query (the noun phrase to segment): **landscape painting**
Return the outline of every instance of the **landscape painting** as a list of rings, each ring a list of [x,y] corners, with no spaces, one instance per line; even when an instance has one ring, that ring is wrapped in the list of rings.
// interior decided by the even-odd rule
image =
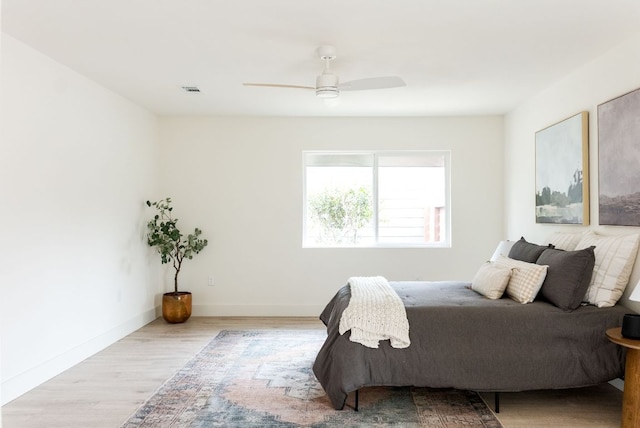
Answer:
[[[572,224],[589,225],[588,126],[588,112],[585,111],[535,133],[536,155],[536,196],[535,211],[536,223]]]
[[[640,226],[640,88],[629,93],[609,101],[598,106],[599,172],[599,224],[606,225]]]

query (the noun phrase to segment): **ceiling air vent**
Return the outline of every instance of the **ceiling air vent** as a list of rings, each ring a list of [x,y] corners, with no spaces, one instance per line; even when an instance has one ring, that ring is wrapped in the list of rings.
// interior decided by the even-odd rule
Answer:
[[[197,93],[201,92],[199,88],[196,86],[182,86],[182,88],[185,92],[192,93]]]

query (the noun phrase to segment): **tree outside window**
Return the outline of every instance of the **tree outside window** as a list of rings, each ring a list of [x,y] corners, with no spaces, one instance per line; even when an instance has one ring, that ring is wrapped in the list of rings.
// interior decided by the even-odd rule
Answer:
[[[373,214],[371,195],[368,189],[360,187],[347,189],[330,188],[309,197],[309,208],[311,220],[315,223],[312,227],[317,227],[320,231],[319,240],[324,243],[341,243],[359,244],[359,231],[371,221]]]

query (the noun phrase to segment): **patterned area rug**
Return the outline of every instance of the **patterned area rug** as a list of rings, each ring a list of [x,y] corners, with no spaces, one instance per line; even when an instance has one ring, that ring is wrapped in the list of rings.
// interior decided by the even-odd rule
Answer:
[[[347,406],[341,411],[334,410],[314,375],[311,368],[316,355],[326,336],[324,330],[259,330],[255,331],[223,331],[158,390],[122,427],[196,427],[362,427],[385,426],[408,427],[483,427],[498,428],[502,426],[476,393],[447,389],[411,388],[366,388],[360,391],[358,412]]]

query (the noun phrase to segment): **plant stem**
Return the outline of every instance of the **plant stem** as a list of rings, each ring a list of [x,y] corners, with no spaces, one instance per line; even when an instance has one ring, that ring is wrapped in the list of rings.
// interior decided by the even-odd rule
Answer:
[[[180,252],[178,248],[179,248],[180,242],[176,242],[176,254],[174,258],[173,259],[173,266],[175,270],[174,283],[174,287],[175,293],[178,293],[178,275],[180,271],[183,257],[180,256]]]

